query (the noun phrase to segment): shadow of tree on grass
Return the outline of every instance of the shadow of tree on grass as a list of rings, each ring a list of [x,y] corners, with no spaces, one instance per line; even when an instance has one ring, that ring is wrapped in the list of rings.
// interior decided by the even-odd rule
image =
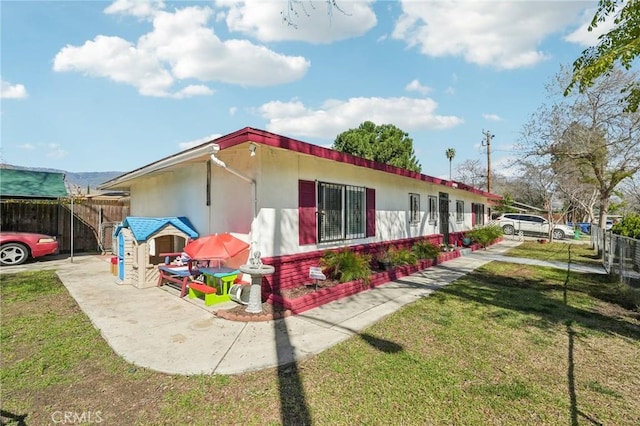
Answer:
[[[570,273],[567,286],[558,280],[539,271],[547,268],[535,267],[535,274],[528,275],[523,265],[515,265],[524,273],[520,275],[507,275],[510,271],[501,274],[482,268],[461,278],[458,285],[443,287],[442,292],[479,303],[497,306],[506,309],[527,313],[536,313],[540,318],[538,323],[541,327],[552,323],[561,324],[570,319],[589,329],[618,334],[640,341],[640,326],[634,323],[638,318],[637,312],[626,312],[633,321],[627,321],[602,314],[593,310],[587,310],[564,303],[563,299],[557,296],[558,292],[584,293],[600,300],[612,303],[619,301],[614,285],[607,282],[607,278],[600,275]]]
[[[27,424],[25,420],[26,420],[27,414],[22,415],[18,415],[4,410],[0,410],[0,425],[9,425],[24,426]]]
[[[311,414],[307,402],[298,364],[295,360],[295,349],[291,342],[285,318],[274,322],[277,344],[278,365],[277,370],[280,399],[282,425],[299,426],[312,424]],[[356,335],[377,350],[389,354],[402,352],[404,347],[394,342],[379,338],[368,333],[360,333],[354,330],[327,322],[317,318],[313,321],[324,322],[332,327],[337,327],[351,334]]]

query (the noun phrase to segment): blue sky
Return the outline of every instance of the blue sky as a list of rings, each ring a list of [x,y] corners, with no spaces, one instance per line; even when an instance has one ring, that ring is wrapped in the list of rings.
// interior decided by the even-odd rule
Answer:
[[[207,140],[249,126],[329,147],[338,134],[367,120],[380,124],[391,123],[409,133],[424,174],[448,178],[447,147],[457,149],[453,167],[467,160],[487,161],[481,144],[484,129],[496,135],[492,142],[492,167],[503,171],[512,161],[521,128],[545,99],[545,86],[563,65],[570,65],[585,47],[595,42],[598,33],[586,32],[586,24],[593,14],[596,1],[337,1],[345,14],[334,9],[329,17],[324,0],[296,2],[291,26],[282,21],[287,1],[223,0],[204,2],[156,2],[121,0],[113,2],[1,1],[1,162],[22,166],[55,168],[75,172],[132,170]]]

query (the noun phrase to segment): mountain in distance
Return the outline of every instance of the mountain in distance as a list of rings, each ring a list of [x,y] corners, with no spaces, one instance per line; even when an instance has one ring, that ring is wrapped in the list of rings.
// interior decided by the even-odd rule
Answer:
[[[55,173],[63,173],[68,184],[76,187],[78,191],[84,194],[87,192],[87,188],[90,188],[90,192],[94,192],[98,185],[125,173],[118,171],[94,172],[70,172],[63,170],[48,168],[25,167],[21,166],[6,164],[0,164],[0,168],[35,171]]]

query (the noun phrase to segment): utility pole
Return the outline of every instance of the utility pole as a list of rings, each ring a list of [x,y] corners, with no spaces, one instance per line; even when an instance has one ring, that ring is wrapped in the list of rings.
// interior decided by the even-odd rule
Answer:
[[[487,146],[487,192],[491,193],[492,187],[491,164],[491,152],[490,145],[491,141],[495,136],[489,130],[485,131],[483,129],[483,135],[485,136],[485,140],[482,141],[482,146]]]

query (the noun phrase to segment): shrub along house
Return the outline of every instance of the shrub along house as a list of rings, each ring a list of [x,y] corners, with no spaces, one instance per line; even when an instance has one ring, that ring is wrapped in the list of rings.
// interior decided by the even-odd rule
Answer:
[[[245,128],[126,173],[100,185],[99,189],[130,191],[130,214],[140,217],[187,217],[201,236],[216,233],[229,232],[243,234],[252,246],[252,251],[260,251],[264,263],[274,265],[277,272],[263,281],[265,294],[305,282],[310,264],[315,266],[325,250],[349,246],[361,252],[374,252],[390,244],[407,247],[414,241],[427,238],[437,244],[444,242],[458,243],[464,231],[489,220],[491,203],[501,197],[468,186],[383,164],[253,128]]]

